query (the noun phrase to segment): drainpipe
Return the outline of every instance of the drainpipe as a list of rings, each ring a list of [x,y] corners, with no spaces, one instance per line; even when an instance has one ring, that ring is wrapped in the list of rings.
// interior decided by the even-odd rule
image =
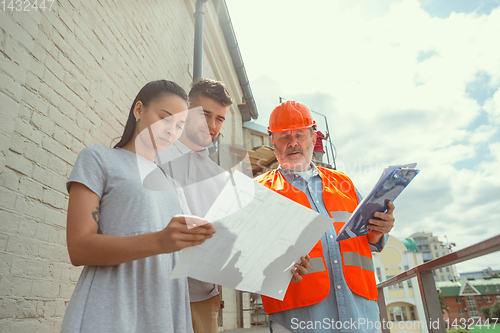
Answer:
[[[225,0],[214,0],[217,9],[219,20],[233,63],[243,94],[245,101],[244,105],[239,106],[241,111],[248,112],[248,116],[243,118],[244,121],[248,121],[252,118],[257,120],[258,114],[257,107],[251,91],[250,84],[246,72],[240,51],[236,38],[229,14],[229,12]]]
[[[195,21],[194,51],[193,70],[193,83],[195,83],[202,78],[202,71],[203,49],[203,37],[204,15],[204,4],[209,0],[197,0],[195,7],[195,15],[194,13]]]

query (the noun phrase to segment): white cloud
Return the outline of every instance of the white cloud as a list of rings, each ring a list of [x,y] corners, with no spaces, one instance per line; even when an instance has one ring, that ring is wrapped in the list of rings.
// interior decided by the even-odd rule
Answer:
[[[302,1],[253,1],[251,7],[234,0],[227,0],[234,26],[261,117],[257,121],[266,126],[270,111],[278,102],[278,96],[300,99],[317,111],[327,114],[332,138],[338,152],[337,166],[346,172],[365,195],[380,176],[383,167],[390,164],[418,162],[421,172],[396,202],[397,223],[392,234],[404,238],[417,231],[433,232],[442,238],[446,235],[460,249],[495,235],[500,217],[497,207],[500,190],[500,137],[498,127],[500,123],[500,89],[483,104],[490,123],[473,128],[469,127],[482,112],[482,107],[465,93],[466,85],[475,80],[478,72],[488,73],[493,85],[500,83],[500,58],[496,41],[500,32],[500,7],[486,15],[453,13],[446,19],[432,17],[421,8],[418,0],[386,1],[359,0],[355,1],[319,1],[306,3]],[[479,259],[460,266],[463,272],[467,267],[480,269],[492,265],[492,259]],[[474,168],[457,170],[453,164],[473,159]],[[422,61],[417,60],[422,52],[432,52],[432,56]],[[480,147],[489,147],[489,155],[481,152]],[[498,252],[493,262],[500,263]]]
[[[488,114],[490,120],[493,124],[500,125],[500,88],[494,93],[493,97],[487,100],[484,105],[484,108]]]

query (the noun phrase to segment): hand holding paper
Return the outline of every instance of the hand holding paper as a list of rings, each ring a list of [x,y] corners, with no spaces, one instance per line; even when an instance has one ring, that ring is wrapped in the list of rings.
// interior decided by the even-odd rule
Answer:
[[[392,228],[391,223],[391,219],[393,225],[394,219],[391,212],[395,209],[389,207],[388,203],[394,201],[397,197],[412,180],[418,174],[419,170],[415,169],[416,163],[413,164],[390,166],[385,169],[377,183],[368,196],[364,198],[353,213],[349,220],[340,231],[336,239],[338,241],[350,238],[369,234],[370,230],[368,226],[373,224],[381,228],[374,228],[375,232],[370,236],[370,243],[377,243],[375,236],[380,239],[381,233],[387,230],[386,228]],[[386,223],[378,223],[375,219],[380,216]],[[388,215],[379,215],[379,213],[386,214]]]
[[[283,196],[268,189],[236,171],[233,175],[234,180],[227,183],[205,218],[212,223],[217,231],[212,238],[197,246],[184,249],[181,254],[172,274],[172,278],[187,276],[203,281],[222,285],[240,290],[254,292],[282,300],[291,281],[298,281],[306,272],[309,264],[301,261],[301,257],[306,256],[325,232],[332,225],[332,220],[290,200]]]

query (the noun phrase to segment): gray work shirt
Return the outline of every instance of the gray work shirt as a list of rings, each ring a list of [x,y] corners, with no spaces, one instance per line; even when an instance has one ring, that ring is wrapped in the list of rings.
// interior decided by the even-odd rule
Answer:
[[[193,151],[177,139],[173,144],[163,151],[158,154],[156,161],[166,173],[179,183],[182,188],[191,214],[201,217],[204,217],[231,176],[224,170],[209,158],[209,152],[207,148],[198,152]],[[213,283],[208,283],[189,278],[188,277],[190,302],[199,302],[210,298],[218,294],[217,289]]]

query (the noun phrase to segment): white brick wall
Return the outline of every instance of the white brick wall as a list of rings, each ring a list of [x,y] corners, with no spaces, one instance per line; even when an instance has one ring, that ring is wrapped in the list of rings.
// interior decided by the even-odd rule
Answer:
[[[148,81],[164,78],[173,80],[188,90],[191,82],[194,30],[194,0],[149,0],[141,1],[87,0],[55,1],[51,11],[25,12],[0,11],[0,306],[0,332],[57,332],[81,269],[71,265],[67,254],[65,232],[67,197],[65,184],[77,155],[84,147],[97,143],[110,146],[113,138],[120,136],[132,101],[140,88]],[[222,133],[222,142],[242,144],[243,138],[240,116],[236,104],[241,101],[241,91],[223,38],[212,2],[206,4],[205,29],[204,76],[224,81],[236,103],[231,109]],[[230,324],[236,314],[226,306],[225,319]]]

